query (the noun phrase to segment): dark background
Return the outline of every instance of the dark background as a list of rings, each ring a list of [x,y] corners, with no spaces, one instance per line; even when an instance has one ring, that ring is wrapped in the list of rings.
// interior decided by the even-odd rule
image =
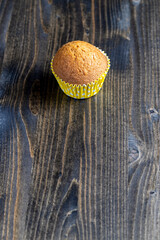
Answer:
[[[74,0],[0,0],[0,239],[5,240],[95,240],[160,240],[160,175],[159,171],[160,135],[159,112],[160,62],[159,58],[160,40],[160,0]],[[50,70],[50,62],[52,57],[63,44],[73,40],[83,40],[91,43],[105,51],[111,60],[111,67],[104,83],[102,90],[94,97],[84,100],[78,100],[72,99],[63,94]]]

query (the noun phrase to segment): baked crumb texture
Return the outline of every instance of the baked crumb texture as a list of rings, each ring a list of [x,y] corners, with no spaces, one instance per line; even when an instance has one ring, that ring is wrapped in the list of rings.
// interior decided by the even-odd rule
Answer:
[[[96,47],[89,43],[82,41],[72,41],[62,46],[58,51],[54,57],[52,62],[52,66],[54,71],[59,78],[66,82],[70,84],[76,84],[81,85],[90,83],[95,81],[96,80],[107,70],[108,66],[108,58]]]

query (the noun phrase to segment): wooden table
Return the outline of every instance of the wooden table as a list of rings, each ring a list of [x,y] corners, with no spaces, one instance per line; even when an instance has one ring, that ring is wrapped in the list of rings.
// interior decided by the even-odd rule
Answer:
[[[160,4],[159,0],[74,0],[0,0],[0,240],[7,240],[76,240],[160,240],[160,172],[159,168],[160,152],[160,126],[159,122],[160,98]],[[101,91],[95,96],[86,100],[74,100],[63,94],[51,72],[50,67],[51,58],[64,43],[77,39],[87,41],[104,50],[111,59],[111,67]]]

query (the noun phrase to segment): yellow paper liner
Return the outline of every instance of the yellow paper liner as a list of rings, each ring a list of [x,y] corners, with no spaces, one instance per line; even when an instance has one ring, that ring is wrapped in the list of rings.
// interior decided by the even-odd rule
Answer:
[[[52,64],[53,60],[53,57],[51,63],[51,68],[52,72],[56,79],[60,87],[66,95],[71,97],[74,98],[79,99],[83,99],[91,97],[97,94],[102,87],[104,81],[110,67],[110,60],[106,54],[105,52],[98,48],[107,58],[108,62],[108,66],[106,70],[98,79],[91,83],[86,85],[85,84],[83,85],[71,84],[67,83],[58,77],[56,73],[54,72]]]

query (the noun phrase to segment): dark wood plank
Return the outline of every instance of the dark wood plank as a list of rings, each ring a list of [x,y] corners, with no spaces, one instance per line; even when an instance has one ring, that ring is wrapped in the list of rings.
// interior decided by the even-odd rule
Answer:
[[[8,109],[11,125],[7,127],[9,139],[3,145],[8,134],[2,129],[4,136],[2,148],[5,153],[2,163],[8,171],[1,171],[6,178],[3,189],[4,193],[1,222],[1,238],[6,239],[127,239],[126,215],[127,181],[127,158],[126,154],[127,136],[127,95],[127,78],[129,74],[129,57],[128,24],[123,30],[123,23],[118,23],[118,17],[121,12],[120,7],[129,9],[128,3],[124,2],[124,6],[117,2],[89,2],[55,1],[50,4],[42,1],[37,5],[32,2],[22,2],[18,1],[13,4],[12,14],[6,43],[1,76],[4,92],[2,98],[4,110]],[[107,51],[111,59],[113,65],[103,88],[99,94],[93,98],[87,100],[79,101],[68,98],[60,91],[49,69],[49,63],[52,56],[63,43],[76,39],[82,39],[90,42]],[[112,10],[115,6],[114,14],[112,17]]]
[[[0,184],[0,239],[50,240],[67,239],[91,240],[159,239],[159,222],[160,218],[159,211],[159,87],[159,13],[160,5],[158,1],[96,0],[66,1],[62,0],[18,1],[0,0]],[[67,42],[76,39],[88,41],[107,52],[111,60],[111,68],[101,91],[96,96],[86,100],[74,100],[64,95],[50,71],[50,60],[60,46]]]
[[[159,163],[159,151],[160,147],[159,142],[159,102],[160,98],[159,91],[159,72],[160,68],[159,53],[159,37],[160,33],[159,20],[160,20],[159,15],[160,6],[159,1],[131,1],[131,40],[133,81],[130,114],[130,122],[129,145],[130,150],[129,159],[129,178],[128,201],[128,227],[129,239],[160,239],[160,230],[159,225],[160,221],[159,208],[159,186],[160,182]]]

